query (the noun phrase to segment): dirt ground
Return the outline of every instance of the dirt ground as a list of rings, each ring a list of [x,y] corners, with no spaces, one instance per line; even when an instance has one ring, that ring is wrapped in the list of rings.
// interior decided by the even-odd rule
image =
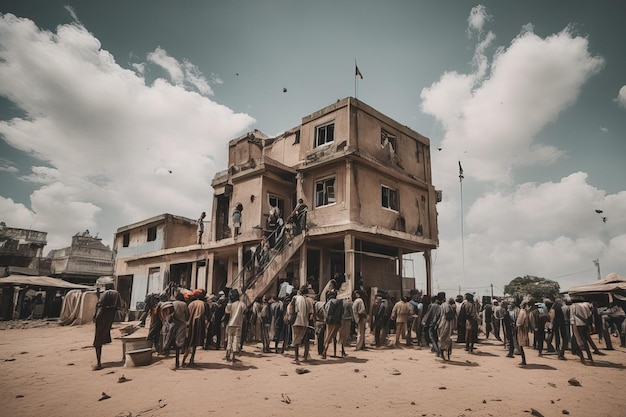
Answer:
[[[313,345],[311,361],[294,365],[292,349],[282,355],[262,353],[260,344],[245,344],[240,363],[232,364],[224,360],[224,351],[198,350],[195,367],[172,370],[174,359],[154,356],[151,365],[139,367],[124,367],[119,329],[130,323],[115,323],[112,331],[113,343],[103,347],[104,370],[92,371],[91,367],[95,362],[95,352],[92,346],[94,325],[63,327],[51,321],[0,322],[0,402],[3,416],[44,416],[48,417],[95,416],[234,416],[239,415],[272,416],[300,415],[441,416],[626,416],[626,349],[619,347],[619,339],[613,338],[614,350],[596,357],[594,365],[583,365],[574,355],[566,354],[568,361],[561,361],[552,353],[539,358],[535,350],[527,349],[528,367],[519,367],[520,358],[509,359],[500,343],[483,337],[475,354],[466,353],[461,346],[455,344],[450,363],[439,359],[426,348],[411,347],[370,349],[356,352],[350,347],[346,358],[330,357],[322,361]]]

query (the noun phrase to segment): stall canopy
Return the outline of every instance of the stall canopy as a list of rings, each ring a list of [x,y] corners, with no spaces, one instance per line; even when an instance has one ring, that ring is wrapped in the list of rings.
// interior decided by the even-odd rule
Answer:
[[[0,285],[20,285],[38,287],[52,287],[57,288],[80,289],[92,289],[93,287],[69,282],[64,280],[46,276],[33,276],[11,275],[4,278],[0,278]]]
[[[605,278],[588,284],[572,287],[568,290],[569,296],[580,296],[593,301],[602,301],[610,303],[615,302],[618,304],[622,305],[626,304],[626,278],[621,277],[615,273],[611,273]]]

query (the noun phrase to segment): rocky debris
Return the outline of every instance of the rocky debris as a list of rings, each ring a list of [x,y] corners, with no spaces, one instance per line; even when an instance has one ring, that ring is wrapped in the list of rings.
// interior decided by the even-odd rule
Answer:
[[[399,370],[395,369],[391,372],[391,375],[401,375],[401,372]]]
[[[530,414],[536,417],[544,417],[544,415],[540,412],[537,410],[533,408],[531,408]]]
[[[441,390],[445,390],[448,388],[444,386],[440,386],[439,389]]]
[[[573,386],[582,386],[580,382],[575,378],[570,378],[568,381],[569,384]]]
[[[562,414],[568,415],[570,414],[568,410],[564,409],[562,410]]]
[[[111,398],[109,395],[104,392],[102,392],[102,396],[97,400],[100,401],[101,401]]]
[[[24,395],[20,394],[17,394],[15,398],[24,398]]]
[[[299,367],[295,370],[297,374],[302,374],[309,373],[310,371],[309,369],[301,367]]]
[[[288,395],[284,393],[281,394],[282,399],[281,402],[283,402],[287,404],[291,404],[292,401]]]
[[[554,383],[549,382],[548,385],[550,385],[552,387],[556,388],[556,384]]]
[[[127,382],[132,380],[127,378],[123,375],[120,377],[119,377],[117,382],[120,383],[122,383]]]

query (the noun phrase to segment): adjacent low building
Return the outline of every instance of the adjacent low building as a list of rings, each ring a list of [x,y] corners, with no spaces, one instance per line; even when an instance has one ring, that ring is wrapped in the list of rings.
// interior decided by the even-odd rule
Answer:
[[[50,276],[62,279],[69,282],[86,285],[95,286],[97,279],[102,276],[109,276],[113,274],[114,266],[114,252],[110,247],[102,243],[102,239],[96,236],[92,236],[88,229],[84,232],[78,233],[72,237],[71,246],[60,249],[52,250],[48,253],[51,263],[51,269]]]

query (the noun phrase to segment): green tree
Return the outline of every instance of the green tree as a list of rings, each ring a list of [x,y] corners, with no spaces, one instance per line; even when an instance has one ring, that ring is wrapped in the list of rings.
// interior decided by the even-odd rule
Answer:
[[[548,279],[526,275],[527,276],[514,278],[509,284],[505,285],[504,290],[505,293],[520,299],[526,296],[530,296],[534,300],[540,301],[547,297],[553,300],[559,295],[560,288],[559,283]]]

